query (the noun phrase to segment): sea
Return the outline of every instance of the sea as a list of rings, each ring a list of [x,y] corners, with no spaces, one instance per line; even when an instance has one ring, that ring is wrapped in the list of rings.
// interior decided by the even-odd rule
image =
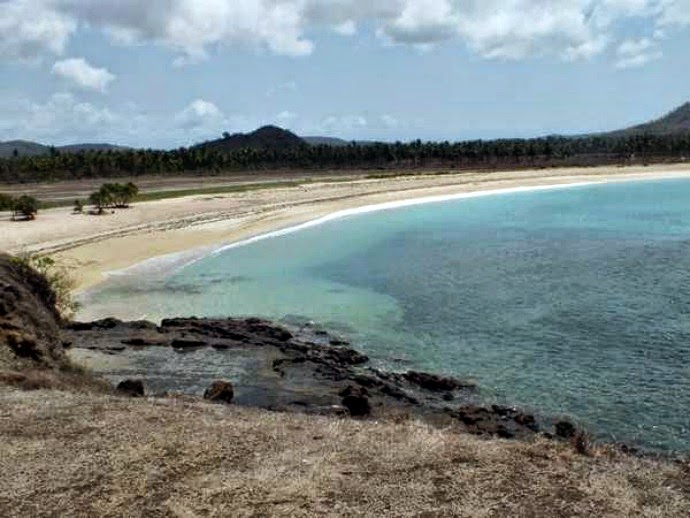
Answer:
[[[344,338],[371,357],[376,366],[398,372],[414,368],[477,381],[483,402],[514,405],[550,417],[567,417],[582,425],[598,440],[623,442],[654,451],[690,453],[690,179],[668,179],[571,185],[534,189],[515,189],[459,196],[437,197],[344,211],[316,221],[201,252],[159,259],[110,276],[105,282],[84,294],[81,318],[110,317],[157,320],[170,316],[261,316],[293,324],[311,322]],[[193,373],[205,371],[201,363],[214,361],[210,355],[189,356],[182,362],[158,351],[131,359],[143,369],[183,369]]]

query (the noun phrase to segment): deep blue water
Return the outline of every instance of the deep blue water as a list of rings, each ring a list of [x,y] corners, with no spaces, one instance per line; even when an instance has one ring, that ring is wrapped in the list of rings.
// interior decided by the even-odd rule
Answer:
[[[209,256],[167,277],[135,275],[116,278],[88,297],[89,310],[129,318],[158,318],[169,315],[259,315],[273,318],[310,319],[345,335],[380,364],[393,369],[417,368],[477,379],[485,399],[517,404],[548,415],[564,415],[575,419],[601,438],[625,441],[656,449],[690,451],[690,180],[664,180],[575,187],[547,191],[512,193],[423,205],[348,217],[284,236],[271,238]]]

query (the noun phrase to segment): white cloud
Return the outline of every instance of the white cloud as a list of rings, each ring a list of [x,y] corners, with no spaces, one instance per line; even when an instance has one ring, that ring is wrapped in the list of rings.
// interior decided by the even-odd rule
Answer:
[[[80,88],[87,90],[93,90],[101,92],[105,92],[109,84],[115,79],[114,75],[104,68],[99,68],[91,66],[87,61],[82,58],[73,58],[59,61],[54,64],[52,68],[52,73],[71,82]]]
[[[318,126],[322,130],[328,132],[336,132],[347,133],[354,130],[363,129],[367,127],[369,123],[368,119],[360,115],[331,115],[324,118]]]
[[[686,26],[690,24],[690,0],[664,0],[659,23],[660,27]]]
[[[223,128],[225,117],[221,110],[214,103],[201,99],[196,99],[181,111],[175,115],[175,119],[179,127],[190,130],[203,130],[208,129],[219,133]]]
[[[70,37],[76,29],[77,21],[71,16],[49,8],[45,8],[42,2],[31,0],[12,0],[0,2],[0,59],[5,59],[24,61],[33,61],[45,53],[59,54],[63,52]]]
[[[297,114],[291,111],[285,110],[276,115],[275,120],[280,124],[286,125],[291,123],[297,119]]]
[[[621,40],[621,22],[630,19],[644,20],[650,31],[690,25],[690,0],[0,0],[0,58],[25,60],[38,58],[45,54],[61,55],[72,35],[82,26],[102,31],[119,44],[152,43],[174,49],[182,63],[198,60],[227,46],[244,46],[264,49],[276,54],[298,56],[310,54],[315,45],[306,34],[315,34],[314,28],[323,27],[352,36],[362,27],[373,27],[387,42],[425,47],[448,40],[459,40],[482,57],[498,59],[521,59],[532,56],[551,55],[566,59],[586,59],[603,52],[612,43]]]
[[[625,40],[618,48],[616,52],[617,58],[616,67],[622,69],[639,67],[644,65],[651,61],[658,59],[662,57],[662,53],[657,47],[657,43],[650,39],[645,38],[638,40]]]
[[[26,138],[37,139],[50,142],[69,136],[77,140],[82,139],[88,141],[92,141],[102,135],[103,128],[108,128],[124,122],[123,118],[113,113],[110,109],[77,100],[72,94],[64,93],[53,94],[45,103],[27,101],[26,99],[4,99],[0,105],[0,140],[19,138]]]
[[[218,138],[223,131],[233,132],[250,130],[258,126],[261,121],[239,115],[227,115],[211,102],[200,99],[195,100],[176,114],[151,112],[140,106],[130,103],[108,107],[79,100],[73,93],[56,93],[43,102],[32,101],[24,97],[0,97],[0,141],[21,138],[45,143],[64,144],[82,142],[108,142],[139,147],[153,146],[166,147],[172,142],[184,145],[192,144],[211,138]]]
[[[460,20],[457,13],[453,8],[449,0],[407,0],[399,14],[382,28],[380,34],[385,36],[398,43],[421,44],[428,44],[433,43],[451,38],[457,31]]]

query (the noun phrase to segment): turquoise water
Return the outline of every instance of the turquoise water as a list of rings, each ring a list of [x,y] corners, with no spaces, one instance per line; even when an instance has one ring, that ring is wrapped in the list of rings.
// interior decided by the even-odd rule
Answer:
[[[603,439],[624,441],[655,449],[690,451],[690,180],[665,180],[575,187],[546,191],[513,193],[435,203],[352,216],[211,255],[170,275],[141,273],[113,278],[87,300],[90,311],[128,318],[157,318],[170,315],[224,316],[255,315],[288,320],[312,320],[350,338],[355,346],[371,355],[379,365],[394,369],[417,368],[476,379],[485,398],[519,405],[549,415],[570,416]]]

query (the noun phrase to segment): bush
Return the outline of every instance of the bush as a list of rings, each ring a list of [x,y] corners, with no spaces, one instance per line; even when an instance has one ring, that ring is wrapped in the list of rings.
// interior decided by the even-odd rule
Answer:
[[[138,194],[139,190],[137,186],[131,182],[126,184],[112,183],[103,184],[99,190],[91,194],[89,199],[91,204],[95,207],[98,213],[102,214],[105,208],[109,207],[120,208],[128,208],[130,203],[135,199]]]
[[[14,199],[12,204],[13,216],[15,218],[19,215],[25,219],[32,220],[35,218],[40,206],[39,201],[35,198],[27,195],[23,195],[18,198]]]

